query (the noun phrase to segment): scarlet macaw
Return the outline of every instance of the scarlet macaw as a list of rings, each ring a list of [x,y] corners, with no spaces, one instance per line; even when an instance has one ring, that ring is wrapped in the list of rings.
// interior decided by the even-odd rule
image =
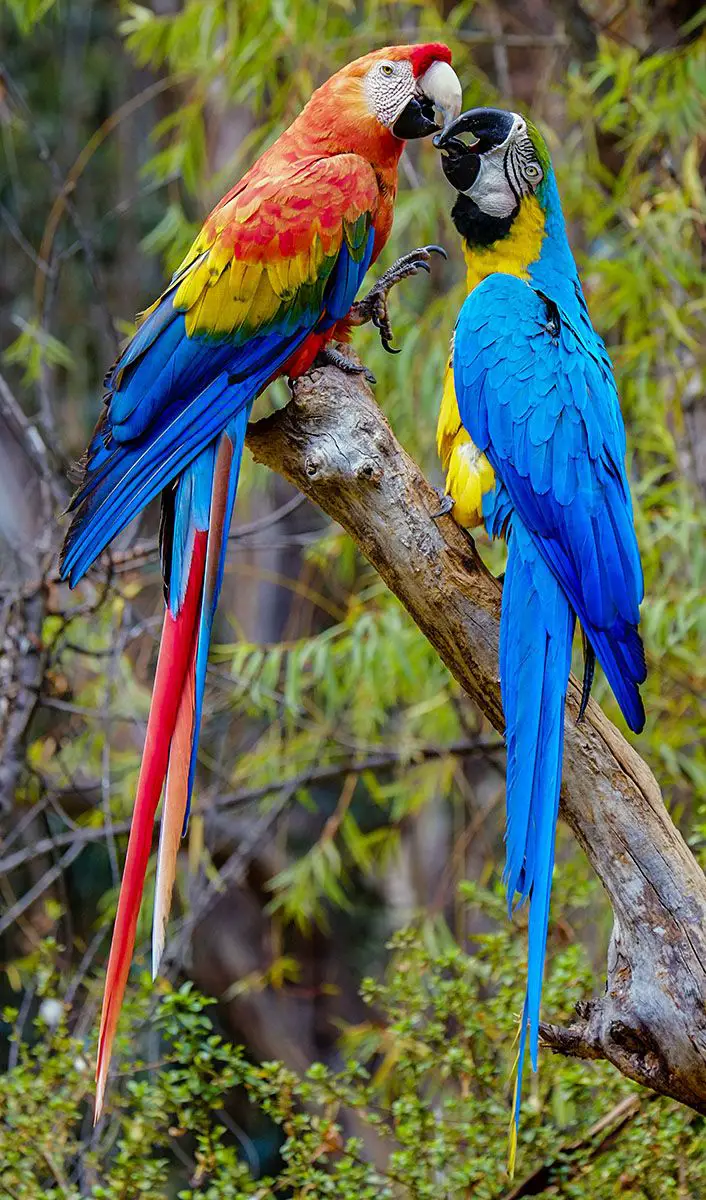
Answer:
[[[438,446],[447,475],[447,506],[464,525],[484,523],[490,536],[508,540],[508,560],[503,589],[500,634],[500,681],[506,725],[507,759],[506,883],[510,910],[516,897],[530,900],[527,986],[520,1031],[512,1147],[515,1143],[527,1033],[534,1070],[537,1065],[540,1005],[562,767],[564,709],[576,616],[583,630],[586,667],[580,717],[588,700],[597,655],[630,728],[639,733],[645,721],[639,686],[647,675],[638,625],[643,582],[625,465],[625,433],[610,362],[603,342],[592,326],[566,233],[556,182],[545,142],[532,123],[511,112],[480,108],[463,114],[433,140],[442,152],[443,171],[458,193],[451,215],[463,242],[469,294],[458,317],[437,429]]]
[[[399,160],[406,141],[436,131],[435,108],[446,123],[461,111],[461,90],[447,46],[434,44],[385,48],[360,58],[334,75],[314,94],[300,115],[214,209],[162,297],[146,312],[137,331],[107,376],[105,406],[83,461],[83,480],[71,504],[73,519],[62,551],[61,574],[74,586],[107,545],[154,496],[162,495],[161,548],[166,610],[137,794],[106,978],[97,1059],[96,1120],[101,1112],[114,1034],[128,976],[156,809],[166,780],[159,845],[153,926],[153,972],[157,970],[163,946],[180,834],[185,827],[193,785],[210,635],[220,588],[248,416],[255,398],[278,376],[296,377],[305,372],[332,339],[347,340],[351,326],[373,318],[390,348],[385,294],[397,279],[428,266],[427,248],[407,256],[359,306],[353,303],[367,270],[385,245],[391,229]]]

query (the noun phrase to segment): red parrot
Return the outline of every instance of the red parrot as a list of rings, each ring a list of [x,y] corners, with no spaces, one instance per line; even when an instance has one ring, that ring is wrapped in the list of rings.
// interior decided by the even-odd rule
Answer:
[[[397,280],[428,266],[427,248],[406,255],[358,305],[354,299],[370,264],[377,259],[391,231],[399,161],[406,139],[426,136],[459,115],[462,94],[446,45],[393,46],[368,54],[340,70],[315,92],[299,116],[215,208],[163,295],[145,313],[138,329],[107,376],[104,408],[82,463],[82,480],[68,510],[74,515],[61,554],[61,574],[73,587],[114,537],[161,492],[161,552],[166,610],[141,768],[106,977],[97,1056],[95,1120],[102,1110],[112,1045],[130,967],[157,806],[164,788],[153,919],[153,973],[158,968],[171,898],[179,839],[186,825],[193,783],[210,635],[224,569],[226,547],[249,413],[256,397],[278,376],[297,377],[306,371],[332,340],[346,340],[352,326],[373,319],[389,349],[386,294]],[[329,348],[339,365],[352,366],[339,352]]]

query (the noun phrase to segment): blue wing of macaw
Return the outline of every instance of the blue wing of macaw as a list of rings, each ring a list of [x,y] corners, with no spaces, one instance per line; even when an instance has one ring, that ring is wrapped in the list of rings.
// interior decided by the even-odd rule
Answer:
[[[464,302],[457,326],[454,355],[455,381],[461,419],[476,445],[485,452],[536,547],[560,583],[602,665],[630,728],[639,732],[645,721],[638,686],[645,678],[644,652],[637,629],[643,582],[624,461],[625,435],[615,386],[598,338],[594,349],[579,337],[566,316],[524,281],[498,273],[483,281]]]
[[[520,1034],[515,1109],[515,1134],[519,1116],[520,1088],[528,1031],[531,1059],[536,1069],[541,994],[562,767],[564,709],[576,614],[604,670],[630,727],[641,730],[645,717],[637,686],[646,678],[644,654],[637,628],[643,583],[624,462],[625,437],[617,396],[605,351],[581,308],[573,324],[558,306],[517,277],[495,274],[478,285],[464,303],[457,325],[453,352],[455,387],[461,419],[476,446],[488,456],[498,483],[483,501],[486,526],[492,537],[504,533],[508,541],[508,564],[502,598],[500,642],[500,678],[506,726],[507,760],[506,880],[510,907],[516,894],[530,902],[527,986]]]

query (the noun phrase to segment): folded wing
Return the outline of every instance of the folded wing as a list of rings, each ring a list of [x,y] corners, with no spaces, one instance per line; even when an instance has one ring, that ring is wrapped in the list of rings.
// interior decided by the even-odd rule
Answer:
[[[348,312],[371,260],[379,195],[376,177],[370,165],[354,154],[286,163],[262,181],[253,179],[215,209],[165,293],[146,316],[106,379],[105,407],[83,462],[83,479],[69,509],[74,515],[62,555],[62,573],[73,585],[112,539],[157,493],[170,483],[281,370],[309,335],[327,331]]]

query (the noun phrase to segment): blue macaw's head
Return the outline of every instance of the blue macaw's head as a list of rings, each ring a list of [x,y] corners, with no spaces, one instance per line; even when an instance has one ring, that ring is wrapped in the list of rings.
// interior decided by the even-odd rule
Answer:
[[[545,142],[536,127],[516,113],[497,109],[479,108],[463,113],[432,140],[441,153],[444,174],[459,194],[451,214],[459,232],[471,246],[486,246],[494,244],[509,233],[526,199],[536,198],[542,208],[546,209],[546,187],[551,171],[551,163]],[[468,141],[463,141],[462,134],[471,135]]]

